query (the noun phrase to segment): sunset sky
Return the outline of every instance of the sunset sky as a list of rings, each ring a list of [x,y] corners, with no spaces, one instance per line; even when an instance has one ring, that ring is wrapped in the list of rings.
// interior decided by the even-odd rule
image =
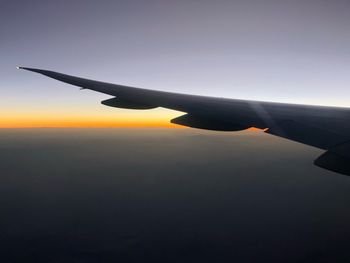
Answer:
[[[0,7],[0,90],[1,94],[0,113],[0,127],[156,127],[172,127],[168,121],[182,113],[161,109],[146,111],[132,111],[106,107],[99,103],[109,96],[76,88],[33,73],[15,70],[17,66],[37,67],[103,81],[145,88],[176,92],[232,98],[342,106],[350,106],[350,26],[350,3],[346,0],[325,1],[321,0],[268,1],[155,1],[88,1],[84,0],[66,1],[3,1]]]

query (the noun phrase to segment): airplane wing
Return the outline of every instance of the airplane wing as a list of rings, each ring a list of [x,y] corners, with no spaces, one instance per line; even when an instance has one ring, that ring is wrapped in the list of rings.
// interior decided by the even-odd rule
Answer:
[[[194,128],[223,131],[235,131],[242,130],[252,127],[266,129],[265,132],[274,135],[326,150],[328,150],[314,161],[317,166],[343,174],[350,175],[350,108],[330,107],[279,103],[243,100],[190,95],[152,90],[131,87],[96,81],[64,74],[52,71],[32,68],[19,67],[19,68],[39,73],[62,82],[114,96],[113,98],[102,101],[102,104],[113,107],[142,110],[160,107],[181,111],[185,114],[170,121],[173,123]]]

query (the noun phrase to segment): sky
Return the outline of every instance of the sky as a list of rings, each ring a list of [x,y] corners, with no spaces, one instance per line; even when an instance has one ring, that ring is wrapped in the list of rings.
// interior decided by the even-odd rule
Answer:
[[[1,1],[0,12],[0,127],[123,126],[155,126],[170,127],[169,120],[181,114],[163,109],[147,111],[129,111],[104,106],[99,103],[110,96],[79,89],[32,73],[16,70],[16,66],[37,67],[108,82],[158,90],[231,98],[350,107],[350,51],[350,2],[346,0],[326,1],[322,0],[210,1],[169,1],[165,0],[91,1],[87,0],[59,1],[15,1]]]

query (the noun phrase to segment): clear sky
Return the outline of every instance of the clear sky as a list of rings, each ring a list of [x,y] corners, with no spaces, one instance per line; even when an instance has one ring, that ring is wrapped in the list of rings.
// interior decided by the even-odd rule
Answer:
[[[1,1],[0,12],[0,127],[52,126],[167,126],[168,121],[179,113],[162,109],[148,111],[132,111],[106,107],[99,103],[109,96],[88,91],[81,91],[77,88],[28,72],[15,70],[17,65],[42,68],[104,81],[158,90],[233,98],[341,106],[350,106],[350,2],[346,0],[296,0],[182,1],[153,0],[103,1],[75,0],[71,1]]]

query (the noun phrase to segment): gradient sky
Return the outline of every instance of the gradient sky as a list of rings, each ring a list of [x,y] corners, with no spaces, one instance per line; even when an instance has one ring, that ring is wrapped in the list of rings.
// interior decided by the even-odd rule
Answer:
[[[322,0],[214,1],[152,1],[90,1],[86,0],[64,1],[35,1],[2,1],[0,8],[0,90],[1,94],[0,113],[0,127],[54,126],[163,126],[180,113],[161,109],[146,111],[133,111],[110,108],[99,103],[109,96],[76,88],[32,73],[15,70],[17,65],[42,68],[109,82],[159,90],[234,98],[341,106],[350,106],[350,2],[346,0],[326,1]]]

